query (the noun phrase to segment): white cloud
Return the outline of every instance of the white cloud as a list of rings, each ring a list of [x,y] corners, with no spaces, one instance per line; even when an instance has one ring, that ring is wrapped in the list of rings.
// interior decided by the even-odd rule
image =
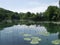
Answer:
[[[16,8],[11,8],[11,7],[8,9],[13,11],[20,12],[29,12],[27,11],[31,12],[35,12],[33,13],[40,12],[44,12],[47,8],[48,6],[52,5],[56,6],[57,5],[58,7],[58,0],[57,2],[53,2],[48,4],[46,3],[47,4],[43,3],[39,3],[37,0],[37,2],[33,0],[34,1],[27,2],[28,5],[25,7],[20,6],[23,8],[18,7]],[[25,6],[25,5],[24,4],[24,6]]]
[[[40,12],[44,12],[47,8],[47,6],[40,6],[42,7],[38,7],[27,9],[21,9],[18,11],[23,12],[34,12],[32,13]]]
[[[35,12],[33,13],[39,12],[43,12],[49,7],[47,6],[53,5],[54,6],[58,6],[58,2],[59,1],[48,4],[42,4],[38,2],[33,2],[33,1],[27,4],[29,4],[35,6],[33,5],[38,5],[38,6],[31,8],[27,8],[18,10],[18,12],[29,12],[27,11],[31,12]]]

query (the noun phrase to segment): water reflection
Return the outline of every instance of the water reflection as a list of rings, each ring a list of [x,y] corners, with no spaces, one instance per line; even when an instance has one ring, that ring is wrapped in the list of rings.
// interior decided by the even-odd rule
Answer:
[[[46,44],[46,45],[53,45],[51,43],[51,41],[56,39],[60,39],[60,25],[57,24],[53,24],[53,23],[40,23],[38,24],[38,23],[33,23],[33,24],[29,23],[26,24],[26,23],[23,24],[23,23],[14,23],[12,22],[12,23],[7,23],[7,22],[5,22],[0,24],[0,29],[1,31],[0,31],[0,35],[1,37],[0,37],[0,44],[3,45],[5,44],[5,45],[13,45],[14,44],[14,45],[20,45],[21,44],[21,45],[26,45],[26,43],[27,43],[27,45],[31,45],[31,44],[29,44],[29,42],[28,43],[22,39],[25,37],[19,34],[30,34],[34,36],[37,36],[40,37],[42,39],[42,42],[39,45],[45,45]],[[41,35],[42,33],[44,33],[44,32],[49,32],[50,33],[50,35],[46,37],[46,36]],[[7,36],[9,36],[7,37]],[[3,44],[3,43],[5,43]],[[8,43],[7,42],[8,42]],[[6,43],[7,43],[7,44]],[[23,44],[24,43],[24,44]]]

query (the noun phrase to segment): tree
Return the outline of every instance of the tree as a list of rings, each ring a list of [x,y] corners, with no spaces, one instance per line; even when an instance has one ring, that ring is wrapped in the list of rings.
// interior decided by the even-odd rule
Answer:
[[[17,12],[14,12],[12,16],[11,15],[12,20],[20,20],[20,17]]]
[[[47,19],[51,20],[49,21],[56,20],[57,20],[58,14],[57,9],[58,11],[58,7],[56,6],[49,6],[45,12],[44,13],[45,17],[47,17]]]
[[[31,15],[30,11],[29,13],[28,11],[25,16],[26,16],[26,19],[30,19]]]

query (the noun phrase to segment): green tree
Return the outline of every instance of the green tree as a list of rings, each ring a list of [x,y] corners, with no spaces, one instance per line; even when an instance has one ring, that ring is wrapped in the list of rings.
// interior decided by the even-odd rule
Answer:
[[[45,12],[44,11],[44,16],[51,21],[53,20],[57,20],[58,14],[58,7],[56,6],[49,6]]]
[[[12,16],[11,15],[12,20],[20,20],[20,17],[18,13],[16,12],[14,12]]]

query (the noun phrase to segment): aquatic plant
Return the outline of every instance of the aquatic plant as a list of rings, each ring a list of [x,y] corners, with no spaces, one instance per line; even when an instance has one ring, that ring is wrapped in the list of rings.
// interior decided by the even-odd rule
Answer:
[[[34,44],[39,44],[39,41],[37,40],[31,39],[33,40],[29,43]]]
[[[39,42],[40,40],[41,42],[41,38],[37,37],[31,37],[31,39],[32,39],[30,43],[33,44],[38,44]]]
[[[30,38],[24,38],[24,40],[29,41],[32,39]]]
[[[30,44],[38,44],[41,40],[41,38],[34,36],[33,35],[33,38],[31,34],[26,34],[28,33],[24,34],[23,33],[24,39],[24,40],[29,41],[30,41]],[[31,36],[31,37],[27,37],[30,36]]]
[[[33,41],[34,40],[41,41],[41,38],[37,37],[31,37]]]
[[[30,34],[23,34],[23,36],[27,37],[28,36],[33,36]]]
[[[60,40],[54,40],[53,39],[52,44],[57,44],[55,45],[60,44]]]

